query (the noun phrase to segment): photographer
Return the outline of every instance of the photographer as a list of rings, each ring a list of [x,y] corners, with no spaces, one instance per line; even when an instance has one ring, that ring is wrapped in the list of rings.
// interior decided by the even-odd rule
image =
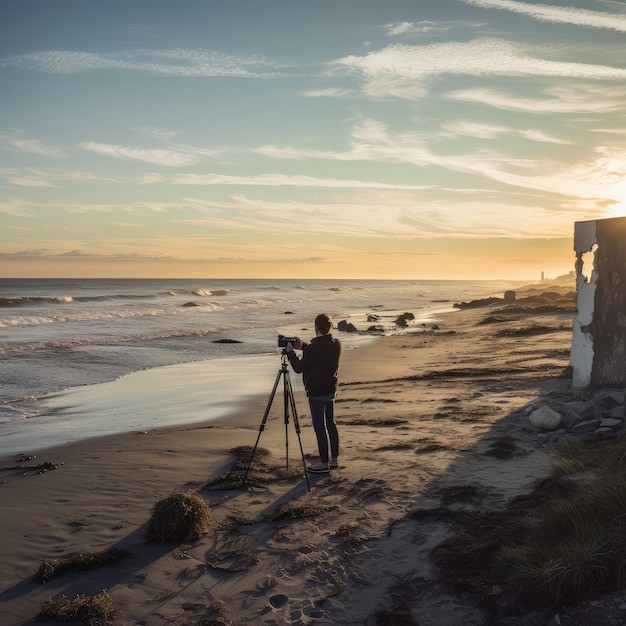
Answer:
[[[341,342],[331,336],[332,320],[328,314],[320,314],[315,319],[316,336],[308,345],[295,336],[295,344],[287,343],[285,351],[294,372],[303,374],[303,382],[309,401],[312,420],[319,448],[320,463],[306,469],[313,473],[326,473],[338,467],[339,436],[334,420],[334,400],[337,387],[337,374],[341,351]],[[294,348],[303,351],[301,359],[294,353]],[[330,443],[330,460],[329,457],[329,441]]]

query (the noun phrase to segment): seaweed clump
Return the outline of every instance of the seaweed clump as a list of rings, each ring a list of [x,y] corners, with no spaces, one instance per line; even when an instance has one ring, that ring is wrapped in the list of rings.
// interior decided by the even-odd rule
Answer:
[[[100,566],[116,564],[123,559],[133,555],[129,552],[115,548],[108,551],[102,552],[98,552],[80,553],[64,559],[45,559],[40,566],[35,576],[36,581],[43,584],[48,582],[60,574],[67,571],[79,571],[93,569]]]
[[[114,624],[119,613],[113,603],[106,589],[94,597],[78,595],[73,599],[64,596],[59,600],[48,599],[44,604],[41,611],[35,618],[38,621],[48,620],[60,622],[78,622],[93,626],[109,626]]]
[[[145,534],[147,540],[151,542],[162,543],[192,541],[199,539],[203,534],[211,530],[215,524],[209,505],[197,492],[190,490],[176,492],[155,504]]]

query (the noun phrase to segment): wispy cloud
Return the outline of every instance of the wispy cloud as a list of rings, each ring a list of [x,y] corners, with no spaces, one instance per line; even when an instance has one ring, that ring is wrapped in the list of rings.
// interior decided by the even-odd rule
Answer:
[[[436,77],[449,74],[476,76],[539,77],[551,77],[602,80],[623,80],[626,76],[626,68],[603,65],[556,61],[540,58],[538,50],[531,52],[533,48],[494,38],[482,38],[471,41],[439,43],[422,46],[392,45],[363,56],[352,55],[336,60],[333,65],[359,74],[364,80],[363,92],[370,97],[381,97],[416,98],[424,96],[426,82]]]
[[[467,4],[483,8],[492,8],[505,10],[526,15],[537,20],[552,23],[562,23],[626,32],[626,15],[620,14],[611,14],[585,9],[569,7],[561,7],[543,4],[534,4],[512,0],[461,0]]]
[[[198,161],[198,156],[187,153],[173,151],[166,149],[146,149],[92,142],[86,142],[78,145],[83,149],[119,159],[141,161],[159,165],[176,167],[192,165]]]
[[[50,168],[5,168],[0,167],[0,180],[4,180],[7,184],[17,184],[23,186],[42,187],[59,186],[56,184],[64,181],[83,182],[100,182],[119,183],[128,182],[129,178],[98,175],[92,172],[85,171],[69,170]]]
[[[459,22],[422,20],[415,22],[409,21],[389,23],[384,26],[387,36],[392,37],[411,37],[420,35],[445,32],[450,30],[459,26]]]
[[[52,188],[57,186],[49,181],[37,176],[11,176],[7,178],[7,183],[11,185],[19,186],[24,187],[47,187]]]
[[[228,55],[216,51],[200,49],[179,49],[159,50],[139,49],[116,53],[95,53],[63,50],[43,51],[10,56],[0,60],[0,67],[16,67],[58,74],[70,74],[82,72],[106,70],[118,70],[149,73],[167,76],[196,77],[276,77],[293,75],[288,72],[283,72],[277,64],[261,57]]]
[[[33,139],[15,139],[8,142],[14,147],[24,152],[59,158],[64,157],[65,153],[61,149],[49,146],[48,146],[37,140]]]
[[[156,139],[162,142],[166,145],[168,150],[193,156],[213,159],[225,153],[233,150],[227,147],[220,147],[204,148],[180,142],[176,140],[177,133],[148,127],[138,127],[133,129],[142,134]]]
[[[343,98],[347,97],[351,95],[355,95],[355,92],[347,89],[337,88],[325,88],[327,89],[322,89],[303,91],[299,92],[300,97],[313,98],[320,98],[324,97],[333,98]]]
[[[443,129],[449,134],[454,136],[458,135],[478,138],[481,139],[493,139],[502,135],[510,134],[510,129],[504,126],[478,123],[466,121],[460,121],[458,122],[443,124]]]
[[[525,130],[519,132],[520,135],[531,141],[542,143],[551,143],[555,144],[568,145],[574,143],[568,140],[555,137],[544,132],[544,131],[532,129]]]
[[[611,162],[605,160],[573,166],[568,163],[559,164],[540,159],[519,159],[495,150],[478,150],[463,154],[436,153],[428,147],[423,137],[410,133],[394,135],[380,122],[368,120],[353,130],[353,137],[349,151],[337,152],[265,146],[260,149],[263,154],[277,158],[321,159],[343,161],[365,160],[389,163],[404,163],[419,166],[437,166],[445,170],[473,174],[485,180],[523,189],[528,193],[540,192],[574,198],[584,198],[598,200],[615,198],[610,186],[603,179]],[[537,130],[515,131],[531,141],[564,143]],[[497,126],[462,125],[457,128],[483,133],[505,131]],[[617,163],[626,162],[626,153],[612,159]]]
[[[260,201],[237,194],[230,202],[214,202],[201,199],[189,200],[197,208],[206,214],[193,219],[183,218],[177,221],[199,230],[217,231],[232,230],[272,234],[279,228],[286,234],[307,232],[311,236],[323,234],[327,242],[329,236],[328,225],[332,224],[332,238],[375,239],[389,237],[408,240],[429,237],[450,237],[473,238],[509,236],[523,238],[535,238],[539,232],[548,237],[570,236],[569,226],[574,218],[587,219],[590,214],[589,206],[583,203],[551,210],[537,204],[517,205],[482,199],[470,200],[457,199],[454,203],[441,198],[426,197],[410,192],[393,192],[381,191],[372,193],[358,193],[346,199],[326,204],[318,204],[294,201],[289,203]],[[503,220],[503,215],[517,215],[515,221]]]
[[[280,187],[285,186],[304,187],[341,188],[395,189],[415,190],[432,188],[430,185],[393,184],[369,181],[321,178],[303,175],[265,174],[254,176],[242,176],[211,174],[182,174],[172,178],[173,184],[188,185],[227,185],[250,186],[265,186]]]
[[[518,130],[503,126],[477,123],[466,121],[460,121],[458,122],[445,124],[443,127],[445,136],[464,136],[487,140],[495,139],[500,136],[521,136],[531,141],[544,143],[565,144],[571,144],[572,142],[567,140],[552,136],[540,130],[529,129],[523,130]]]
[[[542,114],[567,113],[607,113],[626,110],[626,89],[620,87],[594,86],[581,84],[545,88],[545,93],[548,97],[534,97],[514,96],[488,88],[481,88],[458,90],[447,93],[446,97],[450,99],[471,102],[476,102],[504,110],[517,111],[525,111]]]
[[[365,120],[352,129],[352,136],[349,149],[344,151],[322,151],[289,147],[263,146],[257,151],[266,156],[283,159],[319,159],[341,161],[369,161],[385,163],[403,163],[422,167],[436,165],[453,171],[484,174],[496,167],[531,167],[531,162],[509,157],[503,153],[492,150],[488,152],[477,151],[469,154],[437,154],[428,147],[424,136],[416,133],[403,133],[396,135],[391,134],[384,123],[373,120]]]

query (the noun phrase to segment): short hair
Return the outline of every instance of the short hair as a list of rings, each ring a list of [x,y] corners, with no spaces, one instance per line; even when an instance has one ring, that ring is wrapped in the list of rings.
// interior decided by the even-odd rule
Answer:
[[[331,316],[325,313],[323,313],[318,315],[315,319],[315,326],[323,336],[329,334],[331,330],[333,325],[332,321]]]

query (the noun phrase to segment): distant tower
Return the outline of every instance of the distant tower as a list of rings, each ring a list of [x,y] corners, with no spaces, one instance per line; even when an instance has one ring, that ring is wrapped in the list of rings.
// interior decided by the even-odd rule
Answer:
[[[541,274],[541,279],[543,282],[545,278],[544,275],[544,271],[542,271]]]

